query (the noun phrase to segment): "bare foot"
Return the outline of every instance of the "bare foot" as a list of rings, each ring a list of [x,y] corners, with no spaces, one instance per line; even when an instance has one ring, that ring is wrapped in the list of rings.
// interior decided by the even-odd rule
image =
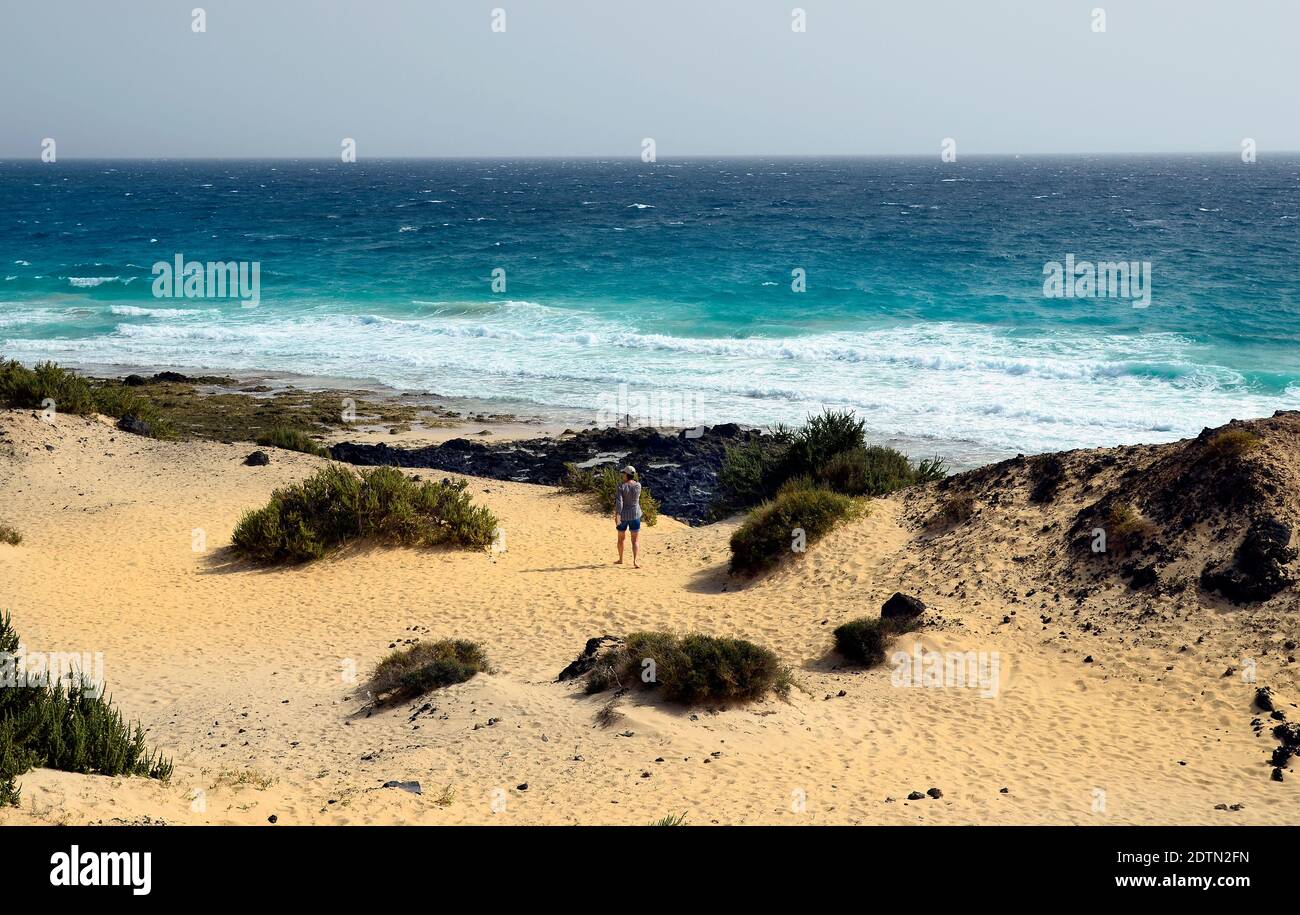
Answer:
[[[614,564],[623,564],[623,560],[621,559],[614,561]]]
[[[634,562],[633,567],[634,569],[638,569],[642,568],[638,564]]]

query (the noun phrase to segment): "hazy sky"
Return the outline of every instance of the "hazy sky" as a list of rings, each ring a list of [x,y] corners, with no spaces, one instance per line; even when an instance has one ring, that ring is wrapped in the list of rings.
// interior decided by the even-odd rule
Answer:
[[[42,138],[55,137],[60,157],[338,156],[342,137],[355,137],[359,156],[639,155],[642,137],[655,138],[659,156],[725,154],[937,154],[943,137],[953,137],[960,153],[1238,151],[1243,137],[1254,137],[1261,151],[1300,150],[1300,0],[624,0],[0,0],[0,157],[38,157]],[[192,32],[191,10],[200,3],[207,14],[206,33]],[[807,32],[790,29],[794,7],[806,9]],[[492,10],[506,10],[506,32],[491,32]],[[1095,7],[1106,10],[1106,32],[1092,31]]]

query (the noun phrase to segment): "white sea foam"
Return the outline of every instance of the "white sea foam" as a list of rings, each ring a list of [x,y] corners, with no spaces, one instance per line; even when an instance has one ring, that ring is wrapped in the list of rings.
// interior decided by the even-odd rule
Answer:
[[[110,314],[120,316],[131,316],[161,318],[169,318],[188,317],[202,315],[220,315],[219,309],[152,308],[127,305],[114,305],[110,307]]]
[[[986,452],[1013,453],[1177,438],[1236,416],[1266,415],[1279,408],[1300,408],[1300,386],[1270,396],[1250,389],[1238,373],[1197,360],[1195,346],[1177,334],[1016,336],[981,326],[946,322],[791,337],[699,338],[639,332],[580,312],[519,300],[479,303],[419,299],[420,317],[401,319],[372,314],[284,317],[263,313],[162,315],[179,319],[118,323],[111,335],[60,340],[0,339],[6,354],[67,361],[186,365],[198,361],[228,370],[272,369],[377,380],[396,387],[548,405],[580,414],[621,381],[649,389],[697,394],[703,421],[792,422],[825,405],[856,408],[875,437],[931,438],[939,451],[978,441]]]

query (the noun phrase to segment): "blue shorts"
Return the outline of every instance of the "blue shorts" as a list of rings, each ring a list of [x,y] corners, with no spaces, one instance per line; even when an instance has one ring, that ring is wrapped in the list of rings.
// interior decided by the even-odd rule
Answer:
[[[641,519],[637,518],[629,521],[621,522],[617,523],[616,528],[620,533],[629,529],[633,532],[639,532],[641,524]]]

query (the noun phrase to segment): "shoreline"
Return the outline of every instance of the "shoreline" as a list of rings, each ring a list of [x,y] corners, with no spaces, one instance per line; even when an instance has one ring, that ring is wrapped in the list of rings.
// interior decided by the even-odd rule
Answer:
[[[401,390],[369,378],[303,374],[294,372],[226,370],[206,365],[94,363],[67,362],[59,363],[92,379],[119,380],[131,374],[152,375],[159,372],[174,372],[190,376],[216,375],[236,380],[231,390],[238,392],[241,387],[264,386],[271,390],[256,393],[273,394],[295,389],[315,393],[365,393],[378,400],[401,406],[423,406],[460,415],[464,421],[450,433],[443,424],[400,433],[389,438],[380,426],[355,426],[352,435],[356,440],[417,445],[438,444],[457,436],[454,431],[473,433],[486,427],[493,441],[507,441],[539,437],[556,437],[566,429],[579,430],[616,427],[611,424],[601,427],[595,418],[597,410],[578,411],[526,401],[500,400],[442,395],[430,390]],[[970,470],[1015,456],[1018,452],[995,450],[974,441],[963,440],[943,441],[965,457],[948,461],[953,472]],[[871,443],[894,448],[916,459],[936,455],[937,440],[896,435],[875,438]],[[710,426],[734,424],[753,431],[763,428],[727,416],[705,423]],[[663,433],[678,433],[682,426],[653,426]],[[346,435],[325,439],[330,443],[348,439]]]

